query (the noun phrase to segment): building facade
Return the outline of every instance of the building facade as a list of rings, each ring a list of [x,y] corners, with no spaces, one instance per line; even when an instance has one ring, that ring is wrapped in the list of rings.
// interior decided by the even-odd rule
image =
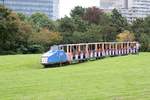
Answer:
[[[127,8],[128,6],[128,0],[100,0],[100,10],[101,8],[104,12],[108,13],[106,12],[110,13],[114,8],[119,9]]]
[[[124,5],[124,0],[100,0],[100,8],[103,9],[111,9],[118,8],[122,8],[126,5]]]
[[[127,5],[129,5],[128,8],[123,9],[119,9],[119,10],[122,14],[123,16],[127,18],[127,20],[131,22],[135,20],[137,18],[144,18],[150,15],[150,0],[129,0],[132,1],[130,4]]]
[[[19,12],[23,13],[27,15],[32,15],[34,13],[38,12],[46,14],[49,18],[51,18],[55,20],[56,19],[58,19],[59,15],[59,0],[0,0],[0,3],[13,10],[17,12]]]
[[[126,17],[129,22],[131,22],[135,20],[137,18],[144,18],[150,15],[150,0],[100,0],[100,8],[103,9],[107,9],[111,10],[115,8],[118,9],[121,14],[125,17]]]

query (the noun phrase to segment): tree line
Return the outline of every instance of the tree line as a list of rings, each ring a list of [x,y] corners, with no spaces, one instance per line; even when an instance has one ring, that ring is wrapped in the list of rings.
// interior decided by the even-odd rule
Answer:
[[[131,41],[136,41],[140,42],[141,46],[141,51],[150,51],[150,18],[149,16],[143,19],[138,19],[130,23],[115,9],[110,13],[106,13],[102,10],[96,7],[83,8],[83,7],[78,6],[73,9],[70,13],[70,16],[66,16],[63,18],[59,19],[55,21],[48,18],[48,16],[42,13],[35,13],[30,16],[25,15],[21,13],[17,13],[1,5],[0,6],[0,54],[15,54],[40,53],[48,50],[51,45],[63,44],[78,43],[101,42],[109,42],[120,41],[124,42]]]

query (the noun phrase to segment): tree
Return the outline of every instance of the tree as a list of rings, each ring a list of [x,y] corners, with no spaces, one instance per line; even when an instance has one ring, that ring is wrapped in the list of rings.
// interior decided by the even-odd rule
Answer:
[[[7,8],[3,7],[5,6],[0,6],[0,54],[18,53],[17,52],[19,51],[20,54],[23,50],[23,49],[27,49],[29,44],[29,41],[28,41],[32,33],[32,27],[27,21],[23,21],[23,19],[20,19],[20,16],[14,12],[13,12]]]
[[[135,37],[136,39],[134,40],[139,41],[140,39],[139,38],[141,37],[141,33],[144,33],[146,27],[145,27],[145,25],[144,25],[144,19],[137,19],[132,23],[132,26],[131,26],[132,31],[135,33]],[[144,27],[145,27],[145,28]]]
[[[140,38],[139,36],[139,41],[141,45],[141,51],[150,51],[150,38],[147,34],[143,33],[142,32]]]
[[[73,33],[76,29],[76,26],[73,19],[66,16],[65,17],[60,19],[59,22],[58,30],[61,32]]]
[[[144,33],[147,34],[147,35],[150,39],[150,27],[149,29],[150,25],[150,16],[149,16],[145,18],[144,23]]]
[[[108,24],[108,25],[101,26],[101,32],[103,39],[104,42],[115,42],[116,41],[116,37],[117,31],[116,33],[116,28]]]
[[[72,38],[71,41],[72,39],[71,43],[85,43],[86,40],[87,42],[86,38],[85,34],[86,36],[86,34],[82,32],[78,32],[76,31],[72,34]]]
[[[72,18],[77,17],[83,18],[82,17],[84,16],[85,12],[85,8],[84,8],[80,6],[76,6],[73,10],[72,9],[70,14]]]
[[[28,22],[29,18],[30,17],[22,13],[17,13],[17,15],[21,21],[23,21]]]
[[[85,13],[83,17],[83,19],[89,22],[89,23],[98,24],[101,19],[101,15],[103,15],[104,14],[102,10],[98,8],[94,7],[90,7],[88,8],[87,8]]]
[[[47,29],[45,28],[41,30],[41,31],[37,33],[33,33],[32,37],[30,39],[31,42],[32,40],[33,44],[39,44],[46,48],[49,48],[50,45],[59,44],[59,43],[62,39],[61,35],[59,34],[61,33],[55,32],[51,32]]]
[[[111,17],[112,24],[115,28],[116,27],[118,33],[119,33],[127,29],[128,29],[128,23],[126,19],[127,18],[122,17],[122,15],[115,9],[113,9]]]
[[[149,16],[144,19],[140,19],[140,18],[135,20],[133,23],[131,27],[133,32],[135,33],[135,40],[139,42],[140,42],[141,46],[141,50],[144,51],[150,51],[150,40],[149,42],[150,38],[150,28],[149,30],[150,22],[150,17]]]
[[[29,44],[29,39],[32,34],[32,27],[29,23],[25,22],[21,22],[19,28],[19,36],[18,34],[19,39],[17,40],[19,44],[20,44],[27,48],[30,43]]]
[[[111,18],[111,16],[107,13],[105,13],[101,15],[101,19],[99,21],[99,25],[103,26],[107,26],[110,25],[108,26],[112,25]]]
[[[46,28],[53,31],[56,30],[56,27],[54,23],[51,19],[48,18],[48,16],[42,13],[37,13],[33,14],[30,16],[29,21],[33,24],[33,28],[37,29],[36,30],[36,31],[40,31],[42,28]]]
[[[85,38],[86,42],[102,42],[103,41],[101,31],[101,26],[93,24],[88,28],[88,29],[85,35],[86,40]]]
[[[81,18],[77,16],[73,18],[73,21],[75,25],[75,29],[76,27],[75,31],[82,32],[86,32],[89,27],[89,25],[87,21],[85,21]]]
[[[134,33],[128,32],[130,31],[125,30],[125,31],[117,35],[117,41],[120,42],[133,42],[135,40]]]
[[[5,6],[0,6],[0,51],[2,54],[2,51],[8,52],[9,50],[14,51],[15,51],[16,48],[18,44],[17,41],[19,37],[19,33],[20,35],[19,31],[20,21],[17,15],[7,8],[3,7]]]

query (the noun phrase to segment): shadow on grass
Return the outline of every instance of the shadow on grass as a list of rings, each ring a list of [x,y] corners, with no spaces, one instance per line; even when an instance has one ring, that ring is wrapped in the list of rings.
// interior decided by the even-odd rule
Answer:
[[[128,55],[118,55],[116,56],[109,56],[97,58],[88,59],[80,61],[75,61],[71,63],[68,62],[60,64],[54,64],[48,65],[44,65],[44,68],[54,68],[67,67],[71,65],[83,64],[84,63],[95,61],[104,60],[106,58],[111,58],[125,56],[130,56]],[[138,54],[131,54],[134,55],[140,55]]]
[[[44,68],[54,68],[67,67],[71,65],[74,65],[81,64],[94,61],[101,60],[107,57],[100,57],[102,58],[99,58],[95,59],[97,58],[85,60],[79,61],[75,61],[71,63],[67,62],[62,64],[54,64],[48,65],[44,65]]]

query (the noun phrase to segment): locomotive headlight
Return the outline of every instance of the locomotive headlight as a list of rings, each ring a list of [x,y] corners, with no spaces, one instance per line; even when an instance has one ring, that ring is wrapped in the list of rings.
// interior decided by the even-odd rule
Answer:
[[[42,64],[47,64],[48,62],[48,57],[42,57],[41,61],[42,59],[41,63],[42,61]]]

